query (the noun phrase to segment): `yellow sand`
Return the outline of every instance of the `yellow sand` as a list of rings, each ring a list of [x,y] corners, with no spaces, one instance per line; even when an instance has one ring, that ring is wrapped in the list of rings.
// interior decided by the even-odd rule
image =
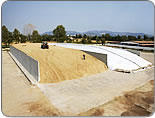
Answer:
[[[28,55],[39,61],[40,67],[40,83],[54,83],[62,81],[67,80],[77,79],[85,76],[99,73],[104,72],[107,68],[105,64],[94,57],[83,52],[79,50],[77,50],[66,48],[55,46],[49,46],[49,49],[42,49],[40,48],[41,44],[37,43],[28,43],[24,44],[14,44],[13,46],[19,49],[24,52]],[[83,56],[84,53],[86,56],[86,60],[83,60],[82,56]]]

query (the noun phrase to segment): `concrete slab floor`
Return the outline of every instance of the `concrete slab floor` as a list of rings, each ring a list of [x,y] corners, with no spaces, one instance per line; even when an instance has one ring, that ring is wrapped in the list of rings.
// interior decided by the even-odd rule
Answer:
[[[132,74],[116,72],[109,70],[100,74],[95,75],[86,77],[84,78],[72,80],[68,80],[61,82],[52,84],[39,84],[38,86],[49,99],[54,106],[64,112],[74,114],[78,114],[82,112],[84,112],[92,108],[96,107],[105,103],[111,100],[115,97],[122,95],[124,92],[133,90],[149,81],[154,79],[154,68],[153,68],[138,72]]]

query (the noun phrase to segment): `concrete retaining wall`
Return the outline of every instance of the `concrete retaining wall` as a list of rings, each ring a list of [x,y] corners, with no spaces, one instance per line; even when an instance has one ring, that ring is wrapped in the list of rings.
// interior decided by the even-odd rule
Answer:
[[[108,67],[107,62],[107,54],[95,53],[96,52],[83,51],[84,52],[95,57],[106,64],[107,68]],[[87,58],[87,57],[86,56],[86,58]]]
[[[139,56],[140,56],[140,51],[129,49],[126,50]]]
[[[10,46],[10,51],[11,53],[18,61],[28,72],[35,80],[39,81],[40,80],[39,77],[40,79],[39,66],[39,62],[34,59],[23,52],[12,46]]]

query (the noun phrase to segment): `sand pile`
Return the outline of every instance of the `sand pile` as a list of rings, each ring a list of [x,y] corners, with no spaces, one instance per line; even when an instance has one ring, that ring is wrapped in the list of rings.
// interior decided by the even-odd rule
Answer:
[[[102,72],[104,72],[107,68],[105,64],[94,57],[83,52],[78,50],[66,48],[55,46],[49,46],[49,49],[42,49],[40,48],[41,44],[27,43],[25,44],[14,44],[13,46],[20,50],[24,52],[28,55],[39,61],[40,67],[40,83],[54,83],[62,81],[67,80],[77,79],[88,75],[96,74]],[[87,55],[86,56],[86,60],[83,60],[83,54]]]

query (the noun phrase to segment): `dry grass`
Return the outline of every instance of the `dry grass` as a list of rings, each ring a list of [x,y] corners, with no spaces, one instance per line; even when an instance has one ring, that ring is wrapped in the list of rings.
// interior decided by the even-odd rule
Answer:
[[[85,76],[99,73],[104,72],[107,68],[105,64],[94,57],[83,52],[78,50],[71,49],[55,46],[49,46],[49,49],[41,49],[40,46],[42,44],[36,44],[28,43],[26,44],[17,44],[12,46],[14,46],[27,54],[35,59],[39,61],[40,67],[40,79],[41,77],[40,83],[54,83],[62,81],[67,80],[77,79]],[[83,60],[82,55],[85,54],[86,56],[86,60]]]

